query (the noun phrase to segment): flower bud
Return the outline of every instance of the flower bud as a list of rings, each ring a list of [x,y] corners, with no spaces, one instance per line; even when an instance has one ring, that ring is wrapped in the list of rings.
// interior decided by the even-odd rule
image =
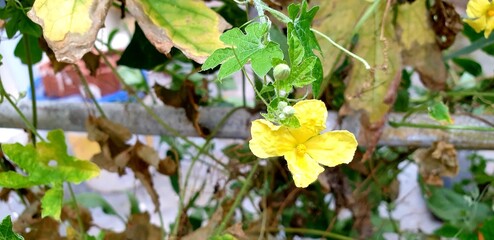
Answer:
[[[288,78],[290,74],[290,70],[291,71],[289,66],[285,64],[279,64],[274,68],[273,73],[275,80],[284,80]]]
[[[288,106],[288,103],[284,101],[280,101],[277,106],[278,110],[282,110]]]
[[[285,97],[287,94],[288,93],[284,90],[280,90],[278,94],[279,94],[280,97]]]
[[[287,116],[291,116],[295,114],[295,109],[291,106],[287,106],[283,108],[282,112]]]
[[[278,116],[280,120],[282,120],[286,119],[286,115],[284,113],[280,113]]]

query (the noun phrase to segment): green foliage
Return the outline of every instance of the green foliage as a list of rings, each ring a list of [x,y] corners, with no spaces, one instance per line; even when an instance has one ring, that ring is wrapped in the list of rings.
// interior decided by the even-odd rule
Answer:
[[[435,120],[442,123],[452,124],[453,122],[449,113],[449,108],[443,102],[437,101],[433,101],[429,106],[428,108],[429,116]]]
[[[0,240],[23,240],[24,238],[18,234],[13,231],[12,226],[11,218],[12,217],[8,216],[4,218],[0,224]]]
[[[218,81],[238,71],[250,60],[254,71],[259,77],[264,77],[273,66],[271,61],[276,58],[281,59],[283,58],[283,54],[278,44],[272,41],[266,40],[266,35],[269,29],[267,24],[255,23],[250,23],[245,29],[245,34],[238,28],[234,28],[222,34],[219,38],[230,48],[224,48],[216,50],[206,61],[202,66],[202,70],[207,70],[215,67],[221,64],[221,65],[218,75]]]
[[[42,50],[39,44],[38,43],[38,38],[31,35],[24,34],[18,43],[14,51],[14,55],[20,59],[23,64],[34,64],[40,62],[42,59]],[[29,53],[30,55],[30,61],[32,62],[28,62],[28,58],[27,57]]]
[[[448,224],[444,226],[435,233],[438,234],[444,234],[443,236],[449,235],[456,231],[456,234],[463,230],[466,234],[471,233],[483,222],[494,214],[487,204],[480,202],[476,199],[469,196],[462,195],[457,193],[452,190],[440,187],[427,186],[423,185],[423,190],[427,194],[426,203],[429,209],[438,217]]]
[[[295,50],[297,44],[302,44],[305,54],[305,58],[310,58],[308,65],[312,64],[312,74],[313,80],[306,82],[308,83],[312,82],[312,89],[314,93],[314,96],[318,96],[319,94],[323,76],[322,64],[319,58],[314,54],[313,50],[321,51],[319,44],[313,32],[310,30],[312,22],[319,8],[317,5],[308,10],[307,2],[305,0],[300,4],[290,4],[288,8],[289,17],[292,19],[292,23],[288,23],[288,31],[287,36],[293,39],[289,40],[289,44],[290,48],[294,48],[291,52],[295,53],[300,51]],[[290,59],[292,63],[292,67],[299,65],[293,63],[300,61],[292,59],[296,56],[300,58],[300,56],[295,54],[291,54]],[[299,83],[303,85],[303,82]],[[295,43],[291,45],[290,43]]]
[[[166,56],[159,52],[149,41],[140,27],[136,21],[135,26],[135,30],[131,40],[129,44],[124,51],[121,56],[117,63],[119,65],[124,65],[132,68],[145,69],[149,70],[154,68],[159,65],[165,63],[167,60]]]
[[[11,0],[7,0],[5,7],[0,9],[0,19],[6,20],[5,28],[8,38],[13,38],[17,32],[20,32],[21,34],[30,35],[34,37],[41,37],[41,27],[28,18],[26,14],[27,10],[32,6],[33,0],[26,1],[22,1],[23,5],[22,6],[20,1]]]
[[[25,175],[12,171],[4,172],[0,172],[0,186],[10,188],[25,188],[40,185],[50,185],[52,188],[48,190],[42,200],[43,216],[51,216],[59,220],[59,215],[62,204],[63,191],[62,186],[64,182],[68,182],[79,183],[99,175],[99,168],[92,162],[77,159],[67,154],[67,148],[63,131],[59,130],[53,130],[48,133],[47,138],[49,142],[39,142],[36,147],[29,145],[24,146],[18,143],[12,144],[3,144],[2,149],[6,156],[26,173]]]

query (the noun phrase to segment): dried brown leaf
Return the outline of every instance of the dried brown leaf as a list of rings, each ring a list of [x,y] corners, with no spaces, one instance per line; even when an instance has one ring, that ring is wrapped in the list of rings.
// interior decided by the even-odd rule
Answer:
[[[153,87],[156,94],[161,101],[166,105],[172,106],[176,108],[184,108],[187,117],[201,137],[205,137],[211,132],[206,127],[202,126],[199,122],[199,104],[200,96],[195,93],[195,87],[194,83],[189,80],[185,80],[181,87],[178,91],[171,90],[157,84]]]
[[[441,141],[432,143],[434,144],[429,148],[422,148],[415,151],[413,155],[413,159],[418,163],[419,167],[419,172],[422,177],[426,183],[431,185],[442,186],[443,182],[442,177],[453,177],[457,175],[459,170],[459,165],[456,150],[454,145]]]
[[[148,213],[142,213],[138,214],[131,215],[131,216],[127,223],[126,229],[123,233],[106,232],[104,240],[131,240],[129,239],[136,240],[154,240],[163,239],[162,233],[161,229],[157,226],[151,224],[150,217]]]

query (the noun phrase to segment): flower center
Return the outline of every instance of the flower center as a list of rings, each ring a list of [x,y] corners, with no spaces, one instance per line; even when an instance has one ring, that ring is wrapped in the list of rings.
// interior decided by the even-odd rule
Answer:
[[[301,156],[305,155],[306,151],[307,151],[307,147],[303,144],[298,144],[296,148],[296,151],[297,155]]]
[[[490,9],[487,11],[487,15],[490,17],[493,17],[494,15],[494,9]]]

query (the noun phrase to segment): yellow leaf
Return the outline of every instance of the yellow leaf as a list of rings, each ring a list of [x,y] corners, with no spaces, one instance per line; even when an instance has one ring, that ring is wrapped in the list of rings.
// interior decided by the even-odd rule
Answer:
[[[313,28],[327,35],[342,46],[347,47],[349,45],[354,27],[365,11],[370,6],[371,5],[360,0],[339,0],[333,1],[321,0],[317,0],[310,3],[316,5],[320,5],[320,9],[317,14],[314,20]],[[322,61],[324,68],[324,79],[328,78],[338,63],[338,55],[345,54],[319,35],[316,35],[318,41],[320,45],[323,57],[322,56]]]
[[[387,94],[393,80],[401,75],[401,51],[395,35],[395,30],[392,21],[392,15],[391,8],[384,22],[384,42],[380,38],[382,20],[386,2],[382,1],[380,5],[368,19],[364,23],[359,32],[359,41],[355,47],[354,52],[368,61],[370,65],[375,68],[371,71],[367,70],[361,63],[353,59],[354,64],[350,73],[348,86],[345,92],[346,102],[351,109],[358,110],[364,110],[368,115],[370,124],[374,124],[380,122],[390,109],[392,103],[386,103]]]
[[[404,49],[408,50],[415,46],[418,47],[427,44],[436,44],[435,33],[430,23],[429,17],[429,13],[426,7],[426,0],[418,0],[410,4],[403,4],[399,5],[398,9],[397,20],[397,25],[401,36],[400,40],[403,45]]]
[[[93,47],[97,32],[102,26],[112,0],[36,0],[33,5],[32,9],[27,14],[33,21],[42,26],[43,30],[43,34],[49,46],[53,50],[58,61],[73,63],[78,60]]]
[[[207,7],[203,1],[193,0],[127,0],[127,7],[130,12],[136,19],[146,36],[155,47],[162,53],[168,53],[172,47],[178,48],[188,57],[199,63],[203,63],[209,55],[213,53],[216,49],[224,47],[223,43],[218,39],[222,32],[230,26],[223,18]]]

